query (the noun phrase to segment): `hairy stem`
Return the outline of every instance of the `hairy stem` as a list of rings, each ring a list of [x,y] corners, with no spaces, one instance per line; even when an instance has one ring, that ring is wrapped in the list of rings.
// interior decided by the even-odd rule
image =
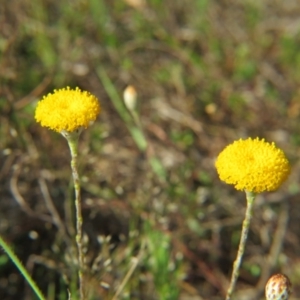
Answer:
[[[78,171],[77,167],[78,145],[78,139],[79,133],[72,133],[68,134],[64,134],[68,142],[71,154],[71,166],[74,185],[75,195],[76,224],[76,241],[78,256],[78,260],[79,268],[78,270],[79,284],[80,300],[86,300],[85,294],[84,283],[84,257],[82,239],[82,227],[83,221],[82,212],[82,208],[80,188],[80,183]]]
[[[231,297],[235,287],[239,274],[239,270],[241,265],[242,259],[244,252],[250,226],[250,223],[252,218],[254,199],[255,201],[255,194],[251,192],[246,191],[247,205],[245,216],[242,227],[242,229],[239,246],[237,254],[236,259],[233,265],[233,269],[230,283],[229,287],[227,291],[226,300],[231,300]]]

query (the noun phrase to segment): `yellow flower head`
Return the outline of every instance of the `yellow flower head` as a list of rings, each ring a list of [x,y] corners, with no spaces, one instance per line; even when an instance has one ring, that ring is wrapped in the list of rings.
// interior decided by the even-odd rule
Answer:
[[[274,191],[285,181],[289,174],[290,170],[290,165],[283,151],[277,148],[274,143],[269,143],[263,140],[249,138],[245,140],[241,139],[227,146],[219,155],[215,164],[217,171],[221,180],[229,184],[233,184],[237,190],[245,190],[250,192],[259,193],[266,191]]]
[[[49,94],[42,99],[38,104],[35,113],[35,118],[42,126],[47,127],[55,131],[60,132],[64,131],[71,132],[83,127],[86,128],[95,121],[100,111],[100,106],[97,98],[88,92],[82,91],[78,88],[72,91],[69,87],[57,90],[54,90],[54,94]]]

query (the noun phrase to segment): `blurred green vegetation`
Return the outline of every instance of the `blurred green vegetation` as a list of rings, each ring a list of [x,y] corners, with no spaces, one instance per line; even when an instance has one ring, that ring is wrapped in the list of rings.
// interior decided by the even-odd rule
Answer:
[[[49,299],[67,299],[68,289],[76,300],[76,265],[58,227],[42,216],[50,216],[39,183],[39,178],[46,180],[50,196],[66,226],[72,233],[72,192],[67,145],[59,135],[38,126],[33,119],[36,102],[54,89],[67,86],[88,90],[99,98],[102,110],[99,120],[80,137],[80,163],[83,191],[87,256],[90,273],[89,288],[91,299],[112,299],[130,268],[132,261],[142,251],[141,258],[118,299],[198,299],[223,299],[236,250],[245,204],[244,195],[221,183],[214,170],[214,158],[226,144],[241,137],[258,136],[277,143],[287,154],[294,166],[294,170],[287,184],[277,194],[263,195],[258,201],[238,290],[242,294],[246,289],[250,299],[262,299],[264,272],[283,271],[299,282],[297,267],[299,248],[299,205],[296,201],[299,193],[298,176],[300,97],[299,84],[300,8],[294,0],[281,1],[134,0],[80,0],[70,1],[38,0],[11,0],[2,4],[0,10],[0,119],[1,178],[0,232],[13,246]],[[0,299],[31,299],[32,295],[15,269],[0,255]],[[122,103],[122,93],[127,85],[134,85],[138,94],[138,125]],[[284,263],[277,263],[278,257],[266,264],[266,258],[276,246],[270,238],[277,230],[287,230],[287,235],[279,242]],[[283,209],[281,199],[289,204],[289,228],[280,225],[278,216]],[[300,297],[299,285],[295,283],[294,298]],[[32,214],[25,211],[22,200],[31,208]],[[37,238],[32,238],[29,232],[37,232]]]

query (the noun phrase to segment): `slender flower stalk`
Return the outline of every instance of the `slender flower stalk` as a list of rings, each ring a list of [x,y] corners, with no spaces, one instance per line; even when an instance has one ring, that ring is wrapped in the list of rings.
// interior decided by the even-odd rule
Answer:
[[[237,190],[241,190],[246,191],[247,207],[245,217],[243,223],[240,241],[236,259],[233,265],[233,269],[230,284],[227,291],[226,300],[230,300],[232,296],[239,275],[239,271],[242,261],[253,212],[253,207],[256,194],[266,191],[275,191],[286,179],[290,172],[290,165],[282,150],[276,147],[274,143],[268,143],[257,138],[255,139],[247,138],[249,139],[236,141],[225,148],[219,155],[215,164],[220,179],[229,184],[233,184]]]
[[[233,269],[230,284],[227,291],[226,300],[230,300],[233,292],[235,288],[237,280],[239,275],[239,271],[244,253],[247,239],[251,221],[253,213],[253,206],[255,198],[255,194],[251,192],[246,191],[247,205],[245,216],[242,227],[242,232],[241,234],[239,246],[237,254],[235,261],[233,265]]]
[[[84,271],[85,273],[84,256],[82,240],[82,229],[83,221],[82,212],[81,189],[79,175],[77,165],[78,165],[77,161],[78,153],[78,140],[80,133],[75,131],[71,133],[65,132],[62,133],[67,140],[71,155],[71,165],[75,194],[75,200],[76,222],[76,242],[78,254],[78,259],[79,269],[78,273],[79,281],[80,299],[86,299],[85,292]]]

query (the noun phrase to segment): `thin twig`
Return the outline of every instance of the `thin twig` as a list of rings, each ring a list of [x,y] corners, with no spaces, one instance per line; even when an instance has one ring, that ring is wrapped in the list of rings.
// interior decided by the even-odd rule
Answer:
[[[30,216],[38,218],[46,222],[52,223],[53,221],[51,217],[40,213],[38,214],[29,207],[31,206],[28,205],[23,197],[19,191],[18,186],[18,180],[21,170],[21,163],[13,166],[13,173],[11,178],[10,179],[10,190],[14,198],[24,212],[25,212]]]
[[[145,240],[143,239],[142,243],[138,256],[132,258],[132,264],[130,268],[124,278],[122,282],[119,286],[112,300],[117,300],[119,296],[123,290],[139,263],[142,257],[145,245]]]
[[[53,221],[53,222],[62,233],[64,237],[68,239],[66,228],[59,215],[53,202],[51,197],[45,180],[42,176],[42,174],[40,174],[40,176],[38,179],[39,185],[45,201],[46,206],[52,217]]]

